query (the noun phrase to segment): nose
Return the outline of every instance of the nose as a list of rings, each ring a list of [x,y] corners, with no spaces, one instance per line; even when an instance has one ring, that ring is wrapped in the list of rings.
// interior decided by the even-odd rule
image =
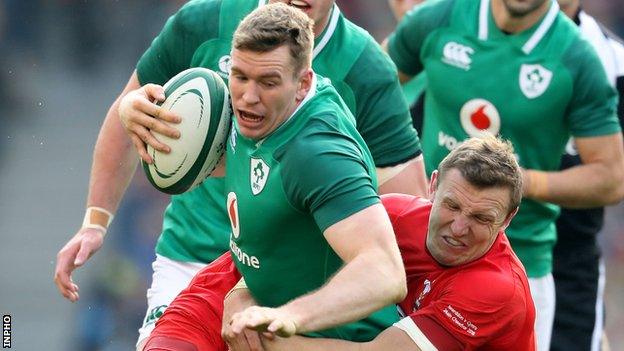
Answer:
[[[450,227],[451,231],[454,236],[462,236],[468,233],[468,231],[470,227],[470,219],[465,216],[462,214],[458,214],[454,219]]]
[[[255,104],[259,102],[259,98],[257,86],[255,83],[251,82],[248,83],[250,84],[246,84],[244,88],[243,97],[242,95],[243,100],[247,105],[251,105]]]

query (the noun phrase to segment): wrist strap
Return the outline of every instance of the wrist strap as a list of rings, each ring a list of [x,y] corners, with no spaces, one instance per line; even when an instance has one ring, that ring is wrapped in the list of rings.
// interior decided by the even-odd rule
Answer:
[[[82,228],[88,228],[97,229],[101,230],[105,235],[108,228],[114,217],[112,213],[105,209],[100,207],[90,206],[86,210],[82,225]]]
[[[539,200],[546,196],[549,192],[548,177],[546,172],[534,170],[528,170],[527,173],[529,180],[529,186],[527,192],[528,197]]]

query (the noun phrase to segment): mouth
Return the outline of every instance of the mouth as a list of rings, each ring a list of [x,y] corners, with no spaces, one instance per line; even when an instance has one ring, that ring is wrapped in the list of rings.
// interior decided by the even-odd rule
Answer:
[[[305,1],[297,0],[290,0],[288,4],[291,6],[295,7],[305,12],[306,11],[312,7],[307,3]]]
[[[442,238],[447,244],[448,245],[454,248],[463,248],[465,245],[461,242],[451,237],[447,236],[443,236]]]
[[[247,111],[239,110],[238,109],[239,115],[239,117],[244,121],[250,123],[257,123],[261,121],[264,117],[262,115],[258,115]]]

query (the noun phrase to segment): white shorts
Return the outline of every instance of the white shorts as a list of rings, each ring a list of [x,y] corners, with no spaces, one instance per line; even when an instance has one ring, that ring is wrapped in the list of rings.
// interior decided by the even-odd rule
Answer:
[[[529,278],[528,280],[536,311],[535,332],[537,343],[537,351],[549,351],[555,311],[555,289],[554,280],[552,274],[551,274],[538,278]]]
[[[200,270],[208,264],[200,263],[175,261],[160,255],[156,255],[156,259],[152,264],[153,272],[153,277],[151,286],[147,291],[147,300],[148,306],[146,315],[142,326],[139,330],[139,337],[137,342],[137,346],[143,340],[147,338],[155,327],[155,323],[162,314],[165,309],[182,290],[187,287],[191,280],[196,274]]]

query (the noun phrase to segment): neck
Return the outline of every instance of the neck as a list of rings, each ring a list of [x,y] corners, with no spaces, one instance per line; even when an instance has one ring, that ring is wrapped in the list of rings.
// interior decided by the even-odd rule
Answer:
[[[559,2],[561,10],[569,18],[574,20],[580,8],[580,2],[578,1],[572,1],[568,2]]]
[[[503,31],[509,33],[518,33],[531,27],[537,23],[548,11],[551,5],[551,1],[548,0],[543,2],[540,6],[524,14],[517,14],[511,12],[502,0],[491,0],[491,10],[497,27]]]
[[[314,33],[314,37],[317,38],[321,35],[327,26],[332,13],[332,10],[330,9],[326,16],[325,16],[317,22],[314,23],[313,31]]]

